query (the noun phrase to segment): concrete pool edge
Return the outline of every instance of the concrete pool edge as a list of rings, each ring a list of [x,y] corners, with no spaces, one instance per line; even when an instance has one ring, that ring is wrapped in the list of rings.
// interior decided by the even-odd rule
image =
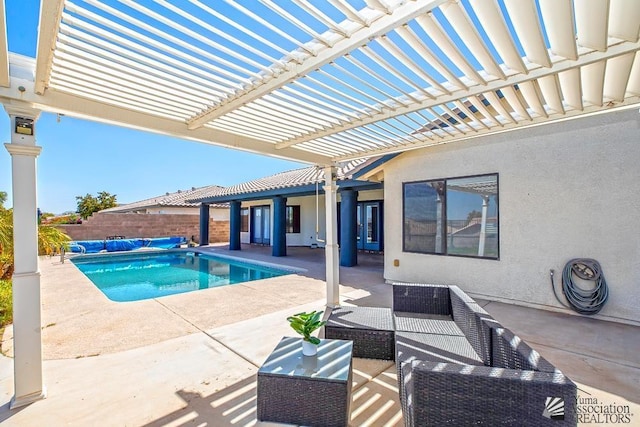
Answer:
[[[307,269],[283,264],[279,264],[257,260],[234,256],[226,254],[222,254],[215,251],[215,249],[211,250],[207,250],[190,248],[187,252],[194,252],[202,255],[216,257],[223,259],[228,259],[230,260],[247,264],[253,264],[269,268],[281,270],[293,273],[294,274],[302,274],[308,272]]]

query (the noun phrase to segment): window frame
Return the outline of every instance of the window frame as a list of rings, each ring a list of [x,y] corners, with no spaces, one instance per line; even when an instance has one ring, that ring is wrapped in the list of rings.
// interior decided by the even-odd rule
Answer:
[[[250,215],[250,208],[248,207],[241,207],[240,210],[240,232],[249,232]],[[247,213],[244,216],[243,213]]]
[[[286,205],[285,222],[285,234],[301,234],[301,212],[300,205]],[[289,212],[291,212],[291,225],[289,222]]]
[[[401,220],[402,234],[402,252],[430,255],[456,257],[500,261],[500,222],[499,213],[500,209],[499,192],[500,185],[499,180],[499,172],[491,173],[468,175],[443,178],[437,178],[403,182],[402,185],[402,216]],[[449,253],[447,225],[448,224],[447,209],[447,201],[448,181],[463,179],[479,178],[495,176],[496,182],[496,191],[495,198],[497,207],[496,212],[496,246],[497,256],[482,256],[474,255]],[[444,181],[444,187],[443,220],[444,225],[443,240],[443,253],[434,252],[426,252],[415,250],[408,250],[406,247],[406,229],[405,225],[406,211],[406,189],[408,185],[429,183],[439,181]]]

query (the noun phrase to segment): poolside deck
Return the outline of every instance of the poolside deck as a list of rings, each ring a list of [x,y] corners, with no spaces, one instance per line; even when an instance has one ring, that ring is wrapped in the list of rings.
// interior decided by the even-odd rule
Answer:
[[[69,261],[62,265],[56,257],[41,259],[43,316],[44,370],[48,399],[14,411],[7,409],[13,390],[12,360],[4,355],[0,359],[0,422],[10,426],[73,425],[129,426],[192,425],[255,425],[255,382],[257,369],[283,335],[293,335],[284,317],[302,309],[321,309],[325,301],[324,250],[291,247],[287,258],[271,258],[270,248],[245,247],[232,255],[307,269],[306,273],[136,302],[116,303],[109,301]],[[487,311],[522,337],[578,384],[581,397],[595,398],[601,404],[629,405],[632,423],[640,423],[640,328],[493,302],[481,301]],[[390,362],[355,359],[352,413],[352,425],[401,426],[402,422],[395,381],[395,369]],[[390,286],[383,283],[381,256],[363,254],[358,267],[341,269],[341,297],[345,303],[357,305],[389,306],[391,302]],[[11,354],[11,328],[3,336],[3,353]],[[224,245],[206,249],[227,253]]]

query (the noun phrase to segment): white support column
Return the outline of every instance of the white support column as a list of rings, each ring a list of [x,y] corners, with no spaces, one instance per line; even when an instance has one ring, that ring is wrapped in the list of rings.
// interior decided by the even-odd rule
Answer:
[[[326,269],[327,303],[327,307],[335,307],[339,305],[339,255],[337,229],[337,193],[338,187],[335,180],[336,168],[327,166],[324,170],[325,178],[325,184],[324,188],[325,194],[326,220],[326,240],[325,247]]]
[[[485,245],[486,235],[486,228],[487,216],[489,200],[489,196],[482,196],[483,201],[481,213],[481,226],[480,230],[478,252],[478,256],[484,256]]]
[[[11,408],[23,406],[44,398],[46,393],[43,383],[42,368],[41,315],[40,282],[40,274],[38,264],[38,244],[36,168],[36,159],[42,148],[35,145],[35,122],[39,114],[38,110],[17,108],[4,106],[11,119],[11,144],[4,144],[12,158],[12,177],[14,237],[14,273],[12,278],[13,298],[14,366],[14,395],[10,404]]]

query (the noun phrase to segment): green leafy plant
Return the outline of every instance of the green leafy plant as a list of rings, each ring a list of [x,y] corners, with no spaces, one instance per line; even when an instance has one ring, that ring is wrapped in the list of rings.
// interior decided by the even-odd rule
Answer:
[[[12,316],[13,312],[12,301],[12,282],[9,280],[4,280],[0,279],[0,329],[4,328],[8,324],[12,323]],[[0,337],[2,334],[0,331]]]
[[[290,322],[290,326],[299,334],[302,335],[304,340],[316,345],[320,344],[320,339],[311,335],[314,331],[325,325],[326,321],[320,321],[323,311],[313,311],[309,313],[304,312],[292,315],[286,319]]]

